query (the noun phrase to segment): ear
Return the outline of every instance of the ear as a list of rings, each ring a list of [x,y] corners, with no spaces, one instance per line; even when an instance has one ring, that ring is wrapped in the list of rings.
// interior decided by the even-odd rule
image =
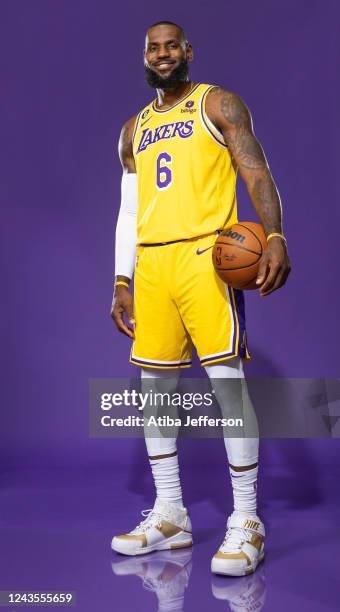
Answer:
[[[143,62],[145,66],[147,64],[146,53],[146,49],[143,49]]]
[[[188,43],[186,45],[186,56],[188,61],[192,61],[194,56],[192,44]]]

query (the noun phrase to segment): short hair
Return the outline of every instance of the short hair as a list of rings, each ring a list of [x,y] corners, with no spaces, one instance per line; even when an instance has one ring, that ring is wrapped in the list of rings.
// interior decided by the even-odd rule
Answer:
[[[174,22],[165,20],[164,21],[160,21],[155,23],[150,26],[149,26],[148,30],[150,30],[150,29],[160,25],[169,25],[174,26],[179,30],[182,40],[186,43],[188,42],[187,39],[184,29],[180,26]]]

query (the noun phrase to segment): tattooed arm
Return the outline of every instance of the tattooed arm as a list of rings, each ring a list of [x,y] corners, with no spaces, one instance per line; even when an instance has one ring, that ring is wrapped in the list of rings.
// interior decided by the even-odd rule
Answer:
[[[251,199],[256,211],[262,222],[266,235],[275,232],[282,233],[282,214],[280,198],[262,148],[254,133],[250,112],[240,97],[233,93],[218,88],[213,90],[207,95],[206,108],[207,114],[210,119],[223,135],[224,139],[247,187]],[[290,263],[285,242],[279,237],[273,237],[269,241],[261,259],[257,281],[262,296],[267,295],[279,288],[285,283],[290,271]]]

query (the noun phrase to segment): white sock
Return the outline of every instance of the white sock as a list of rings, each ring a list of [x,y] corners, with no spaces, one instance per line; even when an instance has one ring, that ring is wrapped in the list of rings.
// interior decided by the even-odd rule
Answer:
[[[153,476],[156,490],[157,498],[169,502],[178,506],[183,507],[182,493],[179,472],[178,456],[173,454],[176,452],[176,437],[164,437],[156,426],[151,430],[149,428],[149,436],[145,437],[146,445]],[[176,389],[179,377],[179,370],[159,370],[152,368],[142,368],[141,375],[142,383],[147,391],[157,380],[162,379],[163,385],[167,385],[166,389],[170,392]],[[150,459],[161,455],[172,455],[157,459]]]
[[[159,459],[150,459],[150,463],[154,479],[158,499],[170,502],[178,506],[183,507],[182,493],[179,475],[179,467],[177,454],[174,456],[161,458]]]
[[[256,516],[256,492],[257,484],[258,466],[249,470],[241,471],[236,471],[229,467],[234,499],[234,510],[236,513],[248,516]]]

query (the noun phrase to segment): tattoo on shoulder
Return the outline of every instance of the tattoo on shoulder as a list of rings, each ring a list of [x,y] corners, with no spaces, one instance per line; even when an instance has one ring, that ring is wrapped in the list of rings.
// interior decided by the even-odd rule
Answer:
[[[132,142],[132,133],[131,120],[123,126],[120,137],[119,144],[119,154],[121,161],[122,165],[129,171],[134,171],[133,153]]]
[[[230,123],[236,126],[242,123],[249,123],[249,113],[246,108],[244,104],[241,100],[236,94],[229,92],[223,92],[221,99],[221,109],[224,116],[228,121]]]
[[[227,127],[225,127],[224,132],[230,150],[238,165],[250,169],[264,169],[267,165],[262,148],[255,136],[253,131],[250,113],[240,97],[233,93],[229,92],[223,92],[220,99],[220,110],[227,123]]]
[[[132,145],[131,132],[130,127],[127,123],[123,128],[122,133],[121,146],[122,152],[123,154],[127,154],[131,152]]]

